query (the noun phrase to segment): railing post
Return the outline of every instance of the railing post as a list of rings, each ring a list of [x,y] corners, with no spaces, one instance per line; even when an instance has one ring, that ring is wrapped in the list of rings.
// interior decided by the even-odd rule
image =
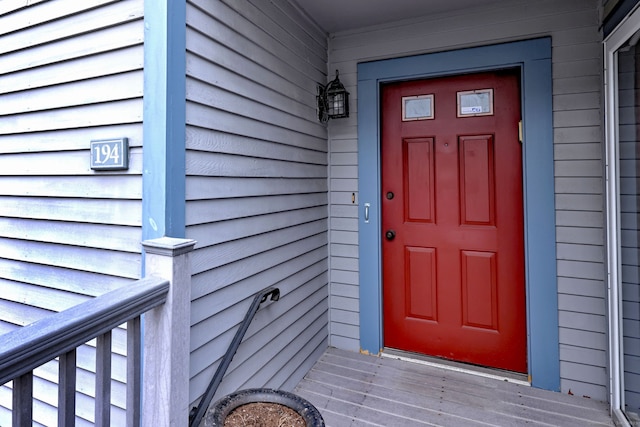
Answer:
[[[196,242],[193,240],[164,237],[143,242],[146,253],[145,262],[145,276],[156,276],[170,281],[170,287],[165,304],[149,311],[144,316],[143,389],[142,426],[187,426],[189,409],[189,375],[191,272],[190,254]]]

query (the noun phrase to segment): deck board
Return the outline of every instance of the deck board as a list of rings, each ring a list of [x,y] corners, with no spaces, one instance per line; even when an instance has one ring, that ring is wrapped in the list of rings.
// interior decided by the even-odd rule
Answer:
[[[613,426],[607,404],[595,400],[537,389],[514,382],[492,378],[386,357],[378,357],[329,348],[296,388],[295,392],[317,406],[329,427],[358,426],[602,426]]]

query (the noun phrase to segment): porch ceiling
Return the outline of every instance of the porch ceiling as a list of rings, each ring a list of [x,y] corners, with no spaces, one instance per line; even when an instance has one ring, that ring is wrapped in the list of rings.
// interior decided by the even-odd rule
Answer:
[[[330,33],[347,30],[430,14],[439,13],[468,8],[476,8],[503,2],[505,0],[347,0],[292,0],[326,31]]]

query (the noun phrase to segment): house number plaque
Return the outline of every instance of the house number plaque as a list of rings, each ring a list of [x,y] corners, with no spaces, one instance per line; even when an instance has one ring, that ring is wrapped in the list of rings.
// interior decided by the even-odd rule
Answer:
[[[120,138],[118,139],[92,140],[90,144],[91,153],[90,166],[92,170],[124,170],[128,169],[129,155],[128,138]]]

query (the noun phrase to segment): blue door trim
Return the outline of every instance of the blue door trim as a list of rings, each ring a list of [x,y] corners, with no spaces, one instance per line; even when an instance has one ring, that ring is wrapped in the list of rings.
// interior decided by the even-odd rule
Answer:
[[[376,354],[384,347],[382,328],[381,236],[380,209],[380,83],[448,75],[519,66],[522,78],[522,108],[524,128],[523,163],[523,179],[525,203],[525,250],[527,301],[528,356],[529,376],[533,386],[556,391],[560,389],[555,221],[551,53],[551,38],[541,38],[532,40],[370,62],[358,64],[358,133],[359,197],[362,204],[359,216],[360,302],[360,340],[362,350]],[[364,217],[364,203],[370,203],[368,222]]]
[[[143,240],[166,236],[180,238],[185,237],[185,189],[186,185],[185,168],[186,96],[186,3],[181,1],[160,0],[152,2],[145,2],[144,85],[143,120]]]

